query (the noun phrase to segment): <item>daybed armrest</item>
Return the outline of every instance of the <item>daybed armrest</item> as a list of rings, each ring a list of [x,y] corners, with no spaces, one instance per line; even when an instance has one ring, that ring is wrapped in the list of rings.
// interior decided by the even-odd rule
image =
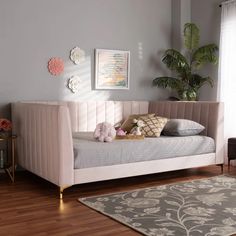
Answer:
[[[57,185],[61,187],[69,186],[74,184],[74,171],[73,173],[74,166],[73,147],[72,134],[69,113],[67,106],[61,105],[38,104],[34,103],[19,103],[21,102],[12,104],[13,132],[18,135],[17,142],[17,156],[19,165],[28,170]]]

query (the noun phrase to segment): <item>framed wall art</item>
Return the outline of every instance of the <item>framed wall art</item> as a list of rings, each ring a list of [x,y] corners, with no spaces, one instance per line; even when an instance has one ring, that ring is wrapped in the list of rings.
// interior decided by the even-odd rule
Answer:
[[[128,51],[114,50],[96,49],[95,52],[95,89],[129,89],[129,77],[130,57],[130,52]]]

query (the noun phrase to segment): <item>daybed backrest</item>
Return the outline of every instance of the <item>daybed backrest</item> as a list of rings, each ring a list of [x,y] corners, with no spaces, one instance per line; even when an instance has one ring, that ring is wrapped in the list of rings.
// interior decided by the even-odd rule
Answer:
[[[149,102],[145,101],[86,101],[82,101],[78,102],[66,102],[69,109],[70,114],[72,131],[76,132],[81,131],[93,131],[98,123],[106,121],[114,125],[121,122],[131,114],[143,114],[148,112]]]
[[[187,119],[195,121],[201,124],[205,127],[205,129],[202,134],[205,135],[215,138],[216,133],[218,124],[217,121],[221,112],[220,102],[185,102],[181,101],[179,102],[173,101],[175,102],[169,101],[164,101],[162,102],[150,102],[149,111],[150,113],[154,113],[160,116],[163,116],[169,118],[174,118]]]
[[[223,103],[215,102],[187,102],[179,101],[181,102],[171,101],[164,101],[160,102],[150,102],[149,107],[149,112],[152,113],[169,118],[173,118],[188,119],[195,121],[203,125],[206,128],[202,134],[211,137],[215,140],[216,146],[216,163],[223,163],[223,148],[224,144],[223,139],[224,135],[223,131],[224,124],[224,120]]]

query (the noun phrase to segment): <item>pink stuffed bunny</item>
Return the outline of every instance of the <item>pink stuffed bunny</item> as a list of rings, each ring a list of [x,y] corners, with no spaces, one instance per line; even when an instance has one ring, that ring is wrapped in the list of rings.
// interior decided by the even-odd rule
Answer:
[[[114,127],[110,123],[106,122],[102,122],[102,123],[97,124],[96,128],[94,132],[94,138],[101,142],[110,142],[114,139],[116,135],[116,131]]]

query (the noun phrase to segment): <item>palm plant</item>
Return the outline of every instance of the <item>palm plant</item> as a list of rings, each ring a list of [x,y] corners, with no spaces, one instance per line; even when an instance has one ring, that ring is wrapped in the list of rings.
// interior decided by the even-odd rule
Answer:
[[[178,51],[174,49],[170,49],[166,50],[163,56],[162,61],[171,71],[175,73],[175,77],[164,76],[155,78],[153,81],[153,85],[159,87],[166,88],[170,88],[176,91],[178,95],[181,100],[197,100],[198,91],[204,84],[208,84],[213,88],[213,80],[208,76],[204,77],[196,73],[204,64],[210,63],[216,65],[218,61],[218,57],[216,54],[218,48],[216,44],[210,44],[203,46],[199,47],[199,39],[200,41],[199,28],[193,23],[186,23],[184,26],[184,45],[187,51],[185,56]]]

